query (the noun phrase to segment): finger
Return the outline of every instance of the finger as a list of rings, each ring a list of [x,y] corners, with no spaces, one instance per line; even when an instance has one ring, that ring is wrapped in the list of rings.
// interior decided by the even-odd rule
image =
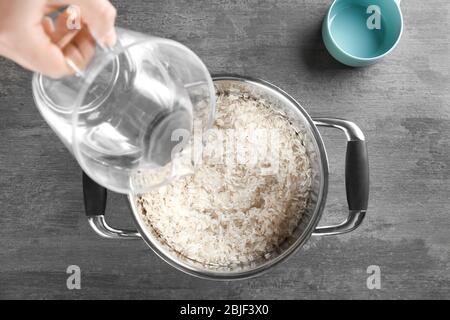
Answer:
[[[95,41],[89,31],[87,27],[84,27],[80,32],[74,39],[73,41],[74,45],[78,48],[83,57],[86,61],[90,61],[93,57],[95,55],[96,49],[96,45]]]
[[[53,20],[49,17],[47,16],[43,18],[42,25],[47,35],[52,39],[52,35],[54,34],[56,29]]]
[[[61,48],[66,46],[77,34],[80,31],[76,29],[68,29],[68,22],[70,18],[70,13],[66,10],[58,15],[55,22],[49,17],[44,17],[43,21],[42,23],[45,31],[53,42]]]
[[[90,34],[89,30],[87,28],[83,28],[80,32],[63,50],[66,59],[70,59],[71,63],[73,63],[76,67],[76,69],[81,70],[85,69],[93,57],[95,53],[95,41]]]
[[[44,28],[39,28],[33,31],[35,35],[27,40],[27,44],[18,49],[23,53],[24,60],[29,61],[27,67],[34,71],[42,73],[54,78],[57,78],[74,73],[67,65],[64,54],[58,46],[54,44],[44,31]]]
[[[69,3],[78,6],[82,17],[95,37],[100,41],[108,45],[113,45],[116,39],[116,36],[114,26],[116,15],[116,10],[108,0],[94,0],[96,1],[88,0],[49,0],[50,5],[66,5]]]
[[[69,61],[69,67],[76,71],[84,69],[95,54],[95,41],[91,35],[87,26],[83,24],[81,26],[81,30],[70,30],[67,26],[67,22],[70,17],[70,12],[67,10],[58,15],[55,24],[52,19],[48,17],[44,18],[42,24],[46,33],[47,33],[53,42],[58,45],[58,47],[62,49],[64,55]]]
[[[84,67],[84,60],[82,55],[78,48],[72,43],[69,43],[63,50],[64,55],[69,65],[73,70],[71,71],[74,73],[79,71],[83,69]]]
[[[64,12],[60,13],[56,19],[54,39],[53,41],[61,48],[67,45],[76,35],[81,27],[81,22],[78,22],[78,25],[74,26],[71,25],[71,12],[67,8]]]

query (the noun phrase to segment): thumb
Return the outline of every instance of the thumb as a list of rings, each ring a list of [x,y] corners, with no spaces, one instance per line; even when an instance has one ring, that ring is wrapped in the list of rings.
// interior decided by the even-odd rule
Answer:
[[[4,51],[2,55],[16,62],[24,67],[33,71],[42,73],[54,78],[56,78],[73,73],[73,72],[67,64],[63,51],[55,44],[51,40],[44,30],[43,25],[37,25],[39,26],[24,29],[19,33],[14,34],[15,41],[9,41],[10,45],[3,47]]]

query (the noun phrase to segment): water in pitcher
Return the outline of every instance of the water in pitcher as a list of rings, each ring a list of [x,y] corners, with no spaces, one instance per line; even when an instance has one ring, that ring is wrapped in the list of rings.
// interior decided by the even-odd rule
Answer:
[[[39,74],[33,77],[33,92],[36,103],[42,115],[75,157],[83,170],[98,183],[113,191],[121,193],[140,193],[169,182],[187,167],[182,166],[188,162],[188,157],[183,157],[183,162],[179,160],[181,151],[174,156],[174,148],[192,139],[193,124],[200,122],[203,130],[212,123],[215,107],[215,95],[212,80],[206,68],[199,58],[189,49],[174,41],[144,35],[127,30],[118,30],[118,46],[107,50],[98,50],[88,67],[72,76],[60,79],[51,79]]]
[[[67,84],[52,88],[52,92],[60,92],[63,86],[66,91],[66,97],[55,103],[52,108],[40,108],[41,112],[51,125],[55,132],[60,133],[61,139],[73,148],[73,138],[77,140],[77,150],[82,156],[85,165],[95,170],[98,181],[105,185],[129,185],[129,171],[135,169],[146,170],[156,170],[170,163],[173,149],[179,142],[172,134],[178,130],[191,132],[193,123],[192,104],[186,85],[174,77],[168,78],[162,74],[160,70],[147,70],[153,65],[132,66],[123,56],[120,60],[116,60],[106,67],[87,91],[78,116],[75,134],[72,129],[73,119],[72,101],[75,91],[67,91]],[[120,174],[110,175],[110,167],[127,169]],[[118,75],[118,68],[123,68]],[[72,100],[66,99],[72,95]],[[147,77],[151,73],[153,77]]]

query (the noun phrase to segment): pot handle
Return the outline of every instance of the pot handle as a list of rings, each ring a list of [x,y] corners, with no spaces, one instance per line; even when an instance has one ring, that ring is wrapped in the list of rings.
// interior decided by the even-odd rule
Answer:
[[[347,147],[345,165],[345,179],[347,199],[349,210],[349,214],[346,220],[342,223],[337,225],[318,227],[314,230],[313,235],[333,235],[346,233],[355,230],[362,222],[367,211],[369,194],[369,168],[367,148],[364,135],[360,128],[352,122],[346,120],[330,118],[314,118],[314,123],[318,126],[337,128],[343,131],[347,138]]]
[[[141,239],[140,235],[137,231],[131,230],[122,230],[111,227],[107,224],[104,217],[106,208],[107,193],[107,189],[94,182],[87,174],[83,172],[83,191],[85,211],[89,223],[92,229],[99,235],[105,238],[114,239]]]

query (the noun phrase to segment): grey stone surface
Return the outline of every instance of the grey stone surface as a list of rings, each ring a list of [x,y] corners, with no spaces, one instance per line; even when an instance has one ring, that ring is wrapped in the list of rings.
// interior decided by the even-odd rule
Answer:
[[[181,273],[164,263],[140,241],[111,241],[99,238],[89,229],[83,213],[81,171],[71,156],[38,114],[32,99],[29,73],[3,58],[0,62],[0,298],[263,298],[286,299],[339,298],[426,298],[450,298],[449,230],[450,224],[450,2],[446,0],[407,0],[402,3],[405,21],[405,32],[397,49],[385,60],[369,68],[351,69],[336,63],[324,49],[320,34],[320,22],[332,0],[226,1],[149,1],[115,1],[119,10],[118,24],[123,27],[178,40],[196,51],[213,73],[237,73],[261,78],[276,84],[297,98],[312,115],[348,118],[359,124],[366,134],[369,144],[371,175],[370,207],[364,225],[353,233],[341,236],[311,239],[304,248],[283,264],[259,278],[237,282],[214,282],[197,279]],[[330,159],[331,185],[323,223],[337,221],[345,216],[346,206],[343,175],[345,139],[338,131],[322,130]],[[109,201],[111,223],[121,226],[130,226],[131,222],[125,198],[114,194]],[[82,269],[82,290],[69,291],[66,287],[66,268],[74,263]],[[382,290],[368,290],[366,286],[368,265],[379,265],[382,273]]]

